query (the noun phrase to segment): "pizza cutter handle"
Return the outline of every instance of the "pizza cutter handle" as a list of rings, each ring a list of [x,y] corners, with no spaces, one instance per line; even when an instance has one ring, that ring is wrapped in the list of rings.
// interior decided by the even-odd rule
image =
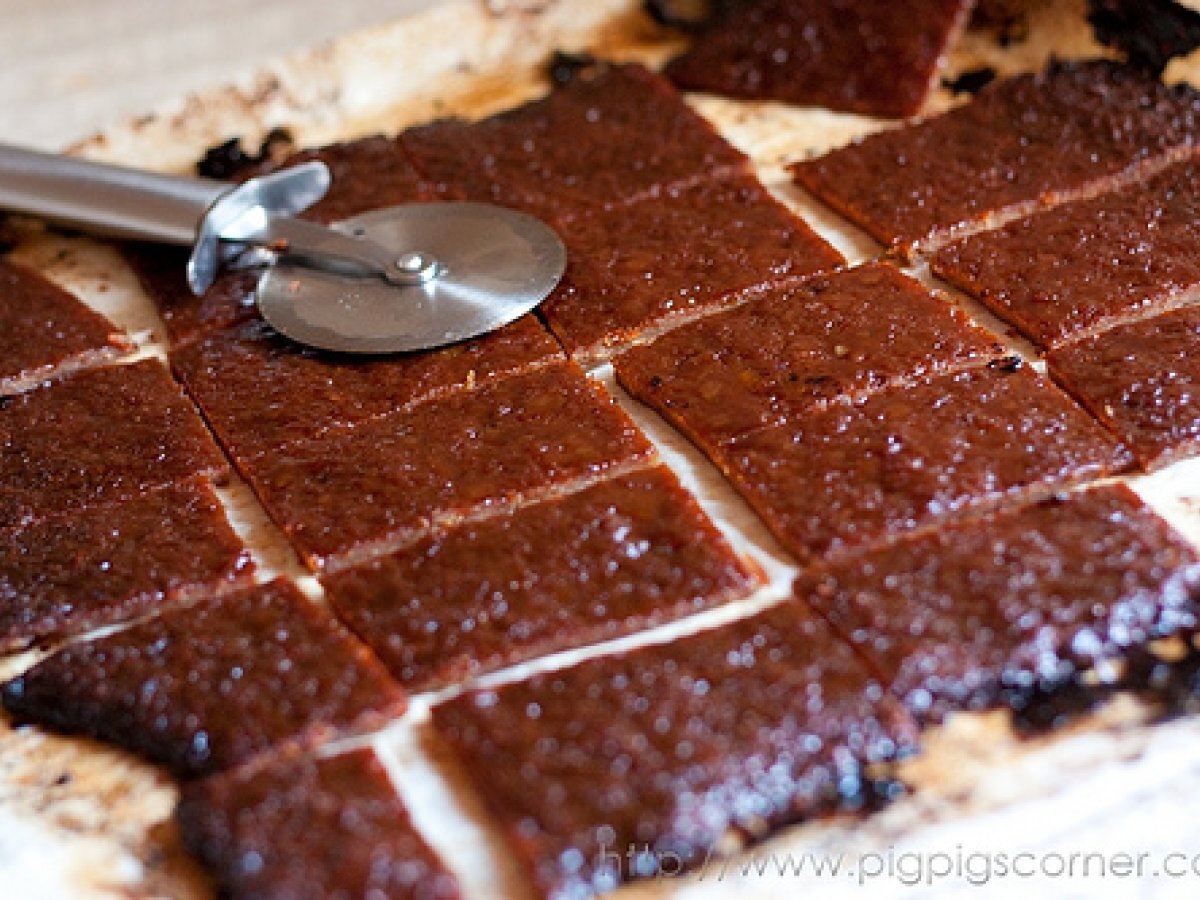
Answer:
[[[234,185],[218,181],[154,173],[0,144],[0,210],[27,214],[112,237],[175,244],[194,248],[187,267],[187,281],[196,294],[208,289],[222,262],[221,242],[229,239],[229,234],[245,231],[244,222],[291,216],[312,206],[328,191],[332,177],[325,164],[314,160]]]
[[[228,184],[207,179],[181,177],[137,170],[0,144],[0,209],[23,213],[107,236],[191,246],[195,243],[198,229],[209,208],[231,188]]]

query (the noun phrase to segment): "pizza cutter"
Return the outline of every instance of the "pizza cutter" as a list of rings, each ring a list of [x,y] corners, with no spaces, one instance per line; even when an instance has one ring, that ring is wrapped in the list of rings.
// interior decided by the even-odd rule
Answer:
[[[286,337],[317,348],[348,353],[384,353],[430,349],[490,332],[531,311],[554,289],[565,269],[566,252],[556,233],[536,218],[507,208],[475,203],[406,204],[377,210],[326,226],[294,217],[324,197],[333,180],[327,165],[315,160],[237,184],[159,174],[0,145],[0,209],[27,214],[109,236],[193,247],[186,274],[193,293],[204,293],[222,267],[252,248],[268,263],[257,285],[256,300],[263,317]]]

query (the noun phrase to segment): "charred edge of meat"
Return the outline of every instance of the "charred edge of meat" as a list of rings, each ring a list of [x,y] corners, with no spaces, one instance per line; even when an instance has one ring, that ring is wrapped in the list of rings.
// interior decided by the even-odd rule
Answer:
[[[1189,53],[1200,46],[1200,14],[1169,0],[1089,0],[1088,20],[1098,41],[1125,53],[1129,63],[1156,76],[1160,75],[1172,58]]]

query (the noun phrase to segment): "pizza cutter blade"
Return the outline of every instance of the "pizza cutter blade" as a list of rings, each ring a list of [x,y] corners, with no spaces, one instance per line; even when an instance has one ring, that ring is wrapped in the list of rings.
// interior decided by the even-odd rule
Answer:
[[[282,334],[301,343],[330,351],[371,354],[430,349],[487,333],[530,311],[552,292],[565,270],[566,251],[551,228],[529,215],[501,207],[473,203],[411,204],[380,209],[328,226],[293,217],[318,201],[332,184],[328,167],[316,160],[236,184],[152,173],[0,145],[0,209],[27,213],[108,235],[192,246],[186,277],[194,292],[201,293],[211,285],[221,267],[251,248],[267,262],[255,296],[264,318]]]
[[[426,349],[481,335],[509,323],[537,306],[559,282],[565,263],[565,250],[554,232],[532,216],[501,207],[468,203],[398,205],[335,223],[332,228],[387,248],[406,248],[396,256],[401,269],[416,274],[410,283],[398,284],[381,277],[347,275],[290,261],[286,255],[265,271],[258,284],[257,301],[263,317],[280,332],[307,345],[348,353],[381,353]]]

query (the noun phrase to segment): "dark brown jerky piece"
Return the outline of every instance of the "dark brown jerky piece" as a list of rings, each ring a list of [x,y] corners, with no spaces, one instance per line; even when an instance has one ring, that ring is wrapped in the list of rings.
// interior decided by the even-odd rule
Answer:
[[[903,118],[917,113],[934,82],[941,58],[963,26],[972,3],[967,0],[934,0],[915,7],[886,0],[747,0],[722,4],[720,12],[700,31],[690,49],[667,65],[666,74],[682,88],[750,99],[767,99],[797,104],[820,106],[874,116]]]
[[[597,66],[583,71],[542,99],[478,122],[447,120],[408,130],[400,138],[420,172],[432,181],[460,190],[466,199],[520,208],[546,219],[569,217],[584,210],[618,206],[662,188],[699,182],[715,175],[744,173],[749,165],[745,156],[727,143],[710,124],[691,109],[666,80],[637,64]]]
[[[631,349],[614,361],[619,380],[634,396],[658,410],[708,453],[717,445],[840,397],[854,396],[932,374],[981,365],[1004,352],[991,334],[973,325],[965,315],[889,265],[873,264],[835,274],[811,278],[801,285],[774,289],[732,310],[674,330],[649,344]]]
[[[226,448],[237,458],[246,458],[317,435],[329,429],[353,424],[448,393],[473,388],[543,361],[563,357],[558,344],[534,318],[526,316],[496,333],[433,351],[372,359],[317,351],[284,338],[263,321],[253,321],[200,338],[172,353],[171,364]]]
[[[546,653],[613,638],[746,596],[756,580],[668,469],[658,468],[606,481],[585,490],[431,536],[401,552],[323,579],[325,587],[341,618],[372,647],[400,682],[410,690],[435,688]]]
[[[833,555],[846,550],[875,544],[961,514],[1046,493],[1057,487],[1104,476],[1128,467],[1128,455],[1111,437],[1053,385],[1024,368],[1014,372],[988,368],[935,379],[909,389],[884,392],[855,405],[837,405],[747,437],[719,451],[716,461],[786,547],[803,559]]]
[[[797,276],[837,268],[845,259],[779,202],[752,176],[667,190],[623,208],[581,216],[560,225],[559,230],[569,252],[565,283],[541,306],[549,325],[577,358],[594,359],[657,324],[728,303],[750,291]]]
[[[941,249],[930,261],[934,272],[973,295],[1040,346],[1051,347],[1151,310],[1166,307],[1200,286],[1200,257],[1194,252],[1200,237],[1200,162],[1186,161],[1173,165],[1144,183],[1014,221],[1001,229],[974,236]]]
[[[146,360],[133,364],[84,371],[19,396],[0,399],[0,528],[11,528],[100,502],[129,498],[150,489],[196,475],[226,476],[227,464],[196,413],[162,364]]]
[[[1167,313],[1144,322],[1125,325],[1052,352],[1047,358],[1051,375],[1126,442],[1145,469],[1157,468],[1200,451],[1200,308],[1194,307]]]
[[[246,461],[243,466],[262,502],[301,554],[315,569],[363,544],[405,543],[432,525],[448,524],[469,514],[499,507],[654,456],[652,447],[615,403],[573,365],[557,364],[504,379],[473,392],[454,395]]]
[[[133,346],[117,327],[77,298],[34,271],[0,257],[0,395],[25,390],[48,377],[113,358]]]
[[[184,843],[202,862],[229,900],[316,900],[378,897],[399,900],[456,900],[459,894],[455,879],[418,834],[386,771],[372,749],[362,749],[316,760],[298,753],[273,754],[234,770],[184,785],[176,816]]]
[[[890,758],[916,742],[912,722],[883,693],[853,651],[799,604],[788,604],[725,627],[617,656],[600,658],[491,691],[464,694],[433,709],[434,724],[465,764],[465,769],[504,828],[516,857],[529,869],[542,897],[586,897],[632,878],[672,874],[701,863],[734,830],[758,839],[774,828],[852,803],[863,787],[863,763]]]
[[[1148,174],[1193,152],[1200,126],[1200,98],[1190,87],[1166,87],[1155,79],[1109,61],[1054,64],[1043,74],[1021,76],[987,86],[968,104],[915,125],[875,134],[816,159],[794,163],[792,170],[797,182],[885,243],[909,251],[916,245],[930,251],[956,235],[1031,212],[1041,205],[1079,197]]]
[[[402,711],[406,698],[372,654],[344,630],[331,614],[315,606],[290,582],[282,580],[206,599],[190,607],[168,610],[113,635],[64,647],[3,687],[3,705],[19,720],[39,723],[64,732],[90,735],[164,764],[177,776],[194,776],[228,768],[268,748],[294,739],[316,740],[375,727]]]
[[[890,682],[893,690],[919,718],[937,721],[950,711],[1021,702],[1035,691],[1049,691],[1072,680],[1079,672],[1155,638],[1195,624],[1200,605],[1200,556],[1123,485],[1080,492],[977,522],[955,525],[854,558],[797,581],[796,595],[819,609],[869,657]]]
[[[259,317],[254,300],[254,291],[261,269],[226,270],[219,274],[213,285],[200,297],[193,294],[185,279],[189,251],[164,246],[145,244],[128,244],[123,246],[122,252],[136,274],[143,289],[154,303],[165,325],[167,341],[173,348],[208,332]]]
[[[70,635],[135,617],[170,599],[247,578],[253,566],[224,515],[219,501],[206,480],[193,479],[120,502],[90,508],[76,515],[0,534],[0,650],[7,651],[50,638]]]

